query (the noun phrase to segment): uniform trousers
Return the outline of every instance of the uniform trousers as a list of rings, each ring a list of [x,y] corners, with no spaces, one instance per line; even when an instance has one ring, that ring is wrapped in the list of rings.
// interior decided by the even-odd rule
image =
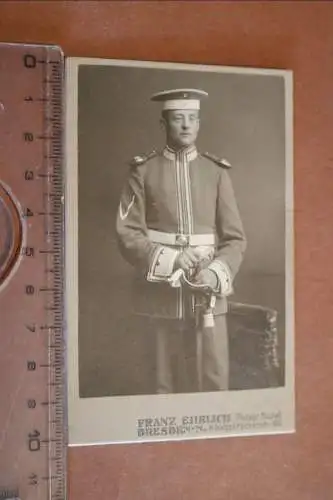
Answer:
[[[215,316],[215,326],[210,328],[197,327],[193,321],[154,320],[152,325],[155,340],[156,364],[156,392],[160,394],[179,392],[219,391],[228,389],[229,381],[229,363],[228,340],[226,314]]]

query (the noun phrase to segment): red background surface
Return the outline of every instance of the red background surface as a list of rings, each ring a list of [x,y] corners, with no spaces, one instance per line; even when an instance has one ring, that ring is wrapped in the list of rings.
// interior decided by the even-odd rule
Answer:
[[[264,67],[290,69],[294,70],[295,134],[296,314],[296,390],[297,432],[293,435],[169,443],[77,448],[69,450],[69,500],[84,500],[99,497],[115,500],[168,500],[172,499],[241,500],[331,500],[333,496],[333,407],[332,402],[333,380],[331,313],[333,298],[332,234],[333,206],[333,164],[332,141],[333,106],[333,3],[305,2],[142,2],[12,2],[0,3],[0,37],[2,41],[56,43],[62,47],[66,56],[86,56]]]

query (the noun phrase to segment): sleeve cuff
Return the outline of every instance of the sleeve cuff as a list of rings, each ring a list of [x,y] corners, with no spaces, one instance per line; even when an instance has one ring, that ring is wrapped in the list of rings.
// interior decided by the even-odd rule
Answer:
[[[178,251],[170,248],[162,246],[158,246],[154,252],[152,256],[147,275],[147,281],[154,282],[160,282],[165,281],[172,275],[175,261],[178,255]]]
[[[208,267],[208,269],[212,270],[216,275],[218,279],[218,284],[216,292],[224,296],[228,296],[233,292],[232,281],[232,277],[228,266],[224,263],[218,260],[214,260]]]

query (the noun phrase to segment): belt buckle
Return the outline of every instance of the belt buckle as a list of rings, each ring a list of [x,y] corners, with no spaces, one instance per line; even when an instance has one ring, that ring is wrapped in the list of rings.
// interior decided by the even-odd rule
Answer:
[[[185,247],[189,245],[189,235],[179,234],[177,234],[176,237],[176,245],[178,245],[182,247]]]

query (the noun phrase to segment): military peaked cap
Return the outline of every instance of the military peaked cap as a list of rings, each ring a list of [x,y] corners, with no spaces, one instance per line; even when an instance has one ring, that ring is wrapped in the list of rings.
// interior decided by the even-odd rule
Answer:
[[[196,89],[175,89],[171,90],[166,90],[153,94],[150,100],[154,101],[163,102],[163,110],[182,109],[200,109],[200,101],[208,96],[208,93],[202,90]]]

